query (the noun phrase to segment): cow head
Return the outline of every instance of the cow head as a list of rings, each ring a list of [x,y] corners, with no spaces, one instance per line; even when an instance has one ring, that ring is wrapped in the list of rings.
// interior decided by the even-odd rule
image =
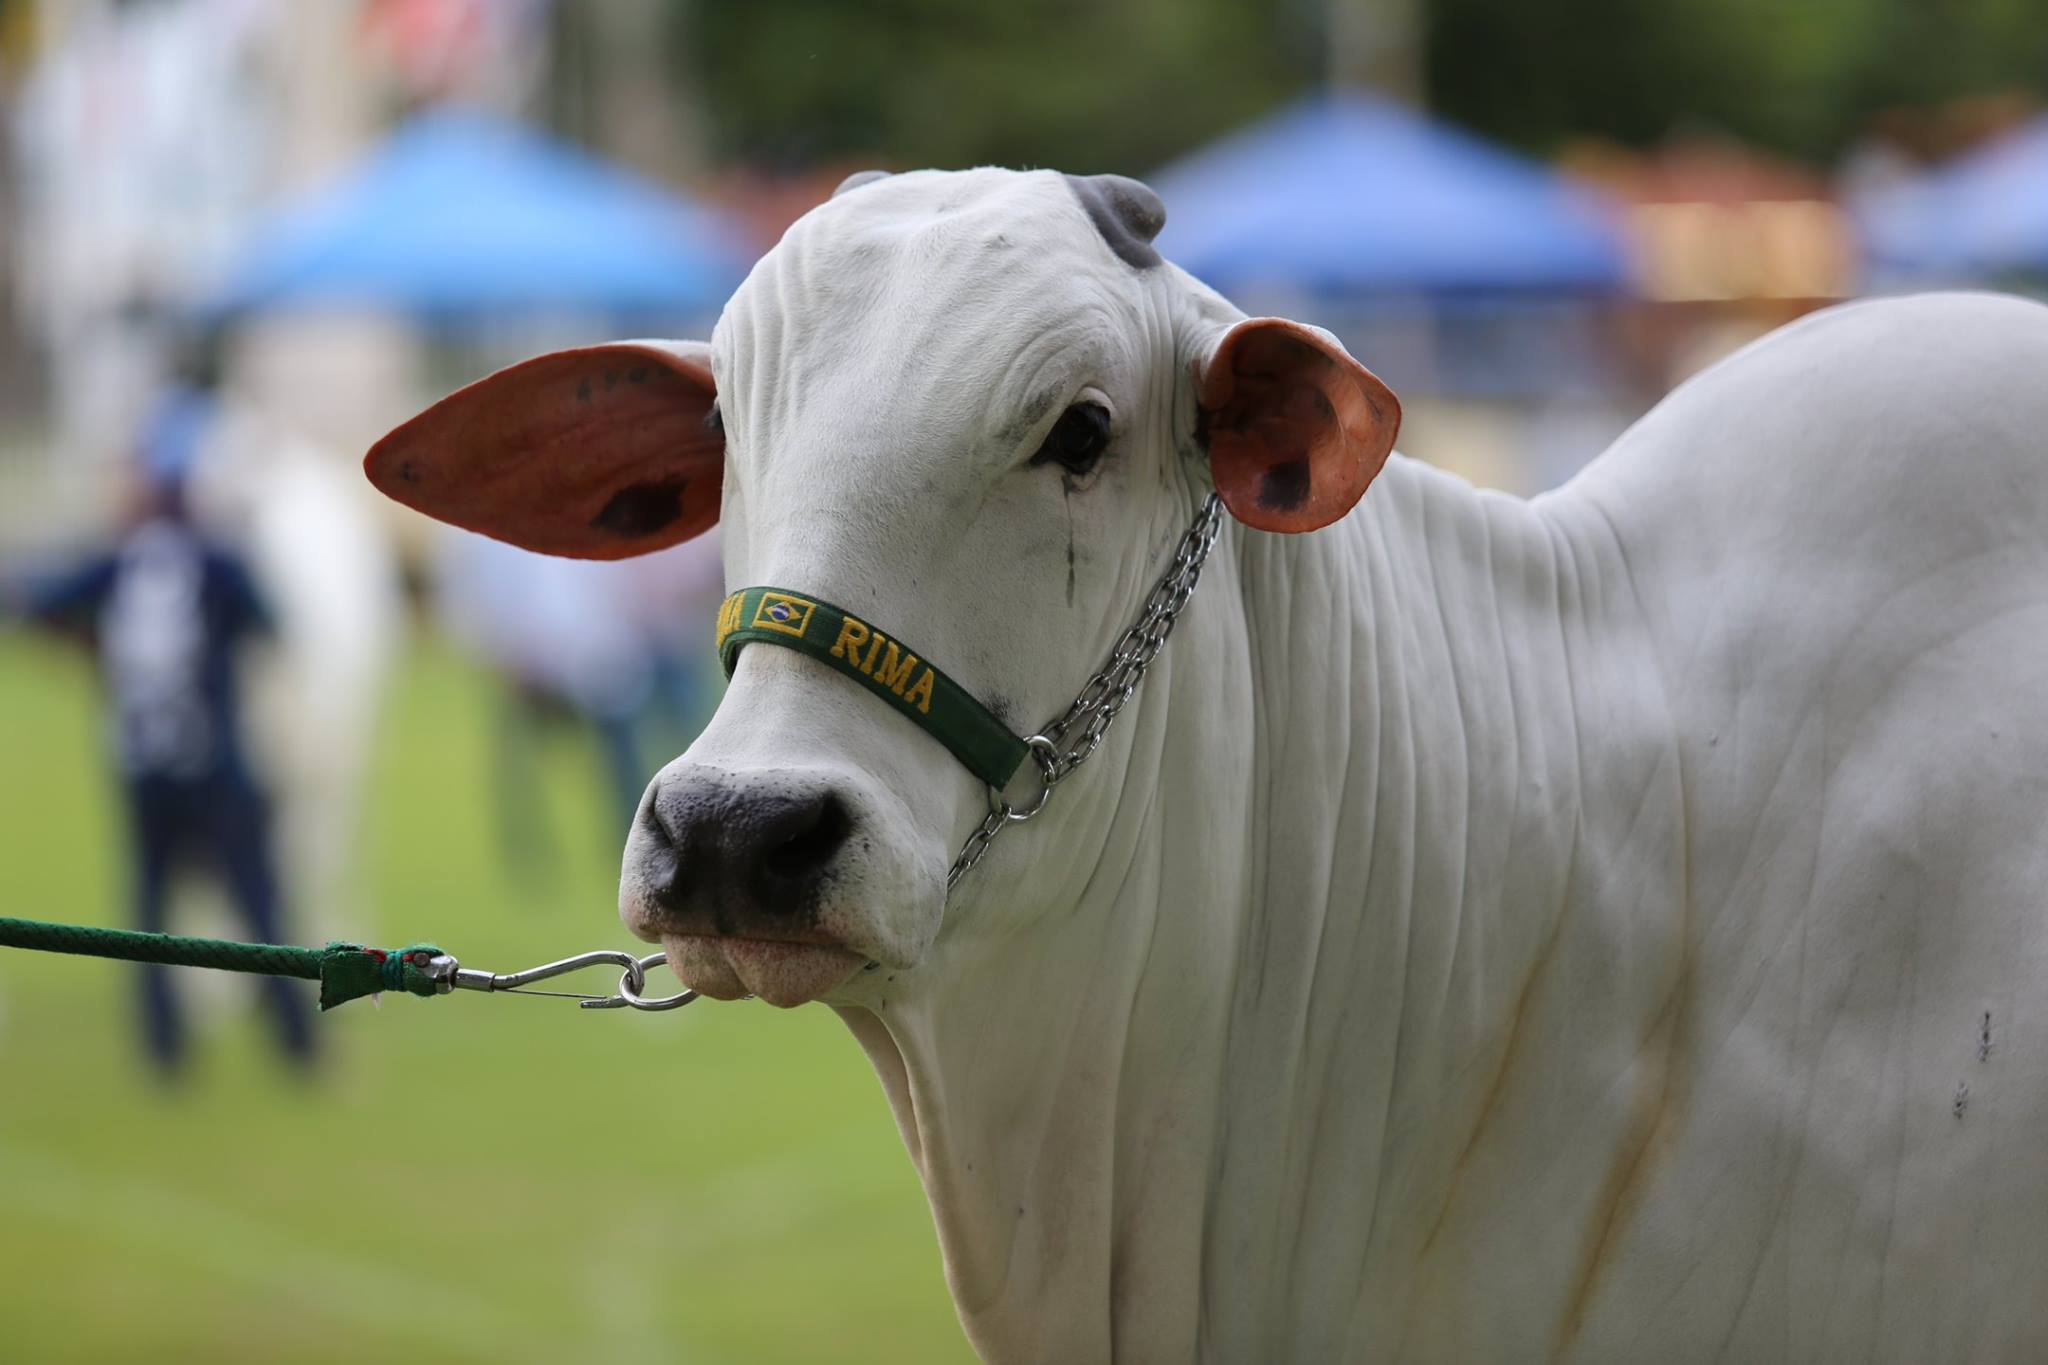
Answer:
[[[935,662],[1022,735],[1062,710],[1133,617],[1170,548],[1212,486],[1238,521],[1264,531],[1307,532],[1345,515],[1387,458],[1399,417],[1395,397],[1325,333],[1289,321],[1246,318],[1152,250],[1164,213],[1149,189],[1123,178],[980,170],[856,178],[790,229],[730,300],[709,343],[623,343],[538,357],[459,391],[387,437],[367,457],[369,476],[392,497],[453,523],[547,553],[606,558],[655,550],[721,523],[727,586],[776,585],[835,602]],[[946,871],[965,834],[987,813],[987,793],[935,739],[826,666],[791,650],[747,646],[712,725],[652,780],[627,843],[619,903],[631,930],[663,944],[679,977],[716,998],[752,993],[778,1004],[858,997],[864,964],[909,970],[927,956],[945,918]],[[1018,879],[998,871],[962,885],[975,907],[1002,901]],[[990,858],[1061,857],[1033,831]]]

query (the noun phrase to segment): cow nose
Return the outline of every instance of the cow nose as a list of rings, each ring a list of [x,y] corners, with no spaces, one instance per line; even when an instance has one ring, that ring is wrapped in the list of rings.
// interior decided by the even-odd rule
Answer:
[[[654,899],[683,931],[738,934],[799,928],[813,916],[820,891],[856,824],[848,802],[827,783],[749,783],[695,775],[659,783],[643,814],[650,843],[665,852],[666,875],[655,877]]]

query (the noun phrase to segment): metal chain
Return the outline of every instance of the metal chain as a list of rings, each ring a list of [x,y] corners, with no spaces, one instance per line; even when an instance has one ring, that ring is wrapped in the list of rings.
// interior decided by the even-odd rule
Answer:
[[[1134,694],[1147,668],[1158,655],[1188,600],[1219,533],[1222,514],[1220,499],[1211,493],[1176,547],[1173,560],[1149,592],[1138,620],[1120,636],[1103,667],[1090,678],[1067,710],[1026,740],[1042,784],[1036,799],[1021,809],[1005,801],[1000,791],[989,790],[990,812],[969,836],[946,877],[948,891],[983,858],[989,846],[1008,826],[1034,818],[1045,809],[1054,789],[1097,751],[1112,723]]]

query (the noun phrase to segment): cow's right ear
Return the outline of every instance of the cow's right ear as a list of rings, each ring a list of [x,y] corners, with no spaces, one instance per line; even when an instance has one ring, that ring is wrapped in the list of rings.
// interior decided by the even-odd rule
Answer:
[[[367,477],[385,495],[437,519],[540,553],[586,559],[620,559],[668,547],[708,530],[719,517],[725,439],[712,416],[716,394],[704,343],[632,341],[547,354],[506,368],[448,396],[380,440],[364,459]]]

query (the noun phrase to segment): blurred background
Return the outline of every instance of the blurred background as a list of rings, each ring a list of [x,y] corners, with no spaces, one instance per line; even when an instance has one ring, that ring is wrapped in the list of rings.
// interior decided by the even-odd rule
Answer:
[[[1405,399],[1404,450],[1486,484],[1532,494],[1562,482],[1688,373],[1804,311],[1865,293],[1954,284],[2038,290],[2048,278],[2048,0],[1047,0],[0,0],[0,914],[294,941],[431,939],[499,972],[625,940],[611,909],[625,817],[652,770],[686,745],[717,700],[708,624],[721,590],[713,538],[622,566],[551,562],[428,525],[374,499],[357,469],[368,443],[441,393],[531,352],[620,335],[704,336],[751,261],[850,170],[995,163],[1143,176],[1168,204],[1164,252],[1247,307],[1330,326]],[[584,1014],[556,1000],[397,1001],[312,1020],[302,991],[0,951],[0,1354],[11,1360],[645,1359],[713,1362],[964,1359],[920,1191],[864,1059],[828,1012],[714,1004],[671,1015]]]

